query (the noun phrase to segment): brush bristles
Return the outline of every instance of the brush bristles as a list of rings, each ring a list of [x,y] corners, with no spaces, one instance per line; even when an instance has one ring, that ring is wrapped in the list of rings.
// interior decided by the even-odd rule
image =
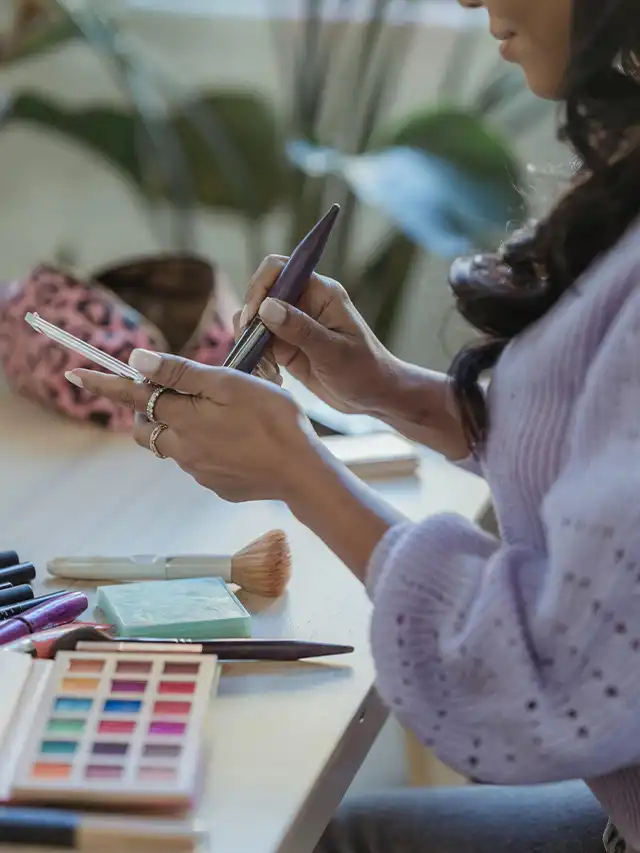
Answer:
[[[284,592],[291,574],[291,554],[286,534],[280,530],[272,530],[252,542],[232,557],[231,581],[248,592],[267,597],[277,597]]]

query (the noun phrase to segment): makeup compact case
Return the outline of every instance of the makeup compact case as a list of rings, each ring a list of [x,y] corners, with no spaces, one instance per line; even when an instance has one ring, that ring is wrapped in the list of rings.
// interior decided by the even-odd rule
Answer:
[[[0,294],[0,359],[8,384],[15,392],[68,416],[117,431],[130,430],[134,415],[129,409],[96,397],[66,381],[63,373],[76,367],[96,367],[78,355],[59,346],[47,337],[37,334],[24,320],[26,312],[32,312],[126,363],[133,348],[176,353],[211,366],[222,365],[234,342],[233,315],[238,307],[227,280],[211,263],[195,255],[167,254],[162,256],[138,258],[97,272],[85,278],[77,277],[54,266],[40,265],[19,280],[10,283]]]

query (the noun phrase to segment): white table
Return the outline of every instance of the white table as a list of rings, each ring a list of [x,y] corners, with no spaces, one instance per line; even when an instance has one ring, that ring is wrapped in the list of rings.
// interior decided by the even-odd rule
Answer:
[[[254,615],[255,636],[310,639],[350,643],[357,649],[353,655],[323,663],[226,665],[212,714],[210,783],[200,814],[211,830],[211,850],[215,853],[309,853],[364,760],[386,717],[374,689],[374,673],[368,649],[369,603],[360,585],[316,537],[296,522],[280,504],[229,505],[199,487],[170,462],[159,461],[124,436],[111,436],[91,427],[70,423],[5,393],[0,400],[0,550],[15,549],[23,560],[31,560],[39,567],[38,590],[55,588],[43,568],[45,561],[57,555],[194,552],[233,552],[268,528],[281,527],[290,535],[295,571],[288,593],[277,601],[242,598]],[[476,519],[487,503],[488,491],[482,480],[452,467],[435,454],[425,454],[421,482],[412,479],[375,486],[412,519],[448,509]]]

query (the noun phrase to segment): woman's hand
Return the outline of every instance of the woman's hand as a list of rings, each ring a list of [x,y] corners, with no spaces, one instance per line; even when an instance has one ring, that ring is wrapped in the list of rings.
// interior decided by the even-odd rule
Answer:
[[[274,499],[288,501],[290,492],[305,467],[316,455],[315,440],[304,416],[289,394],[269,383],[233,370],[207,367],[179,357],[135,350],[129,362],[155,384],[170,389],[160,394],[155,407],[155,421],[168,426],[158,435],[156,447],[161,454],[172,459],[199,483],[229,501]],[[156,424],[149,422],[144,414],[155,385],[134,383],[130,380],[85,369],[77,369],[66,374],[68,380],[94,393],[131,407],[138,413],[133,435],[138,444],[150,450],[151,434]]]
[[[284,367],[318,397],[336,409],[345,413],[376,413],[389,392],[389,385],[393,380],[393,358],[373,334],[353,305],[344,288],[336,281],[317,275],[312,276],[296,308],[267,296],[286,262],[287,258],[271,255],[264,260],[253,277],[248,290],[245,307],[237,320],[237,332],[241,331],[257,313],[275,336],[272,346],[272,360],[263,360],[259,368],[266,378],[279,382],[276,364]]]
[[[134,349],[129,363],[155,384],[144,384],[86,369],[76,369],[64,375],[72,383],[134,409],[138,413],[133,433],[138,444],[150,450],[151,435],[162,424],[167,426],[157,435],[156,450],[176,463],[202,485],[230,502],[273,499],[281,500],[342,559],[360,579],[364,579],[372,551],[390,527],[405,520],[332,457],[312,431],[307,420],[290,396],[270,383],[234,370],[207,367],[178,357]],[[153,424],[145,416],[150,399],[159,386],[164,389],[156,398]]]
[[[452,396],[448,379],[445,374],[410,365],[394,356],[380,343],[355,308],[344,288],[336,281],[316,275],[312,276],[296,308],[267,296],[287,260],[280,256],[269,256],[261,265],[250,283],[245,308],[236,323],[238,332],[258,313],[274,336],[269,355],[262,359],[259,368],[262,377],[280,383],[278,364],[284,366],[316,395],[334,408],[345,413],[368,414],[386,422],[404,435],[431,448],[453,460],[464,459],[470,452]]]

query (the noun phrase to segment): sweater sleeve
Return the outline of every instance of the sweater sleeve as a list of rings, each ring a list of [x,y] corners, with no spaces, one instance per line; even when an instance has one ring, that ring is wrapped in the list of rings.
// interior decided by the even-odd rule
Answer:
[[[484,479],[484,473],[480,459],[474,455],[471,454],[461,460],[452,461],[452,464],[461,469],[467,472],[475,475]]]
[[[381,696],[403,722],[444,761],[466,775],[501,784],[522,784],[598,776],[640,761],[640,290],[636,288],[609,330],[590,365],[572,420],[566,462],[540,507],[547,545],[539,552],[525,545],[502,543],[458,515],[441,515],[391,528],[373,554],[368,588],[374,603],[371,637]]]

